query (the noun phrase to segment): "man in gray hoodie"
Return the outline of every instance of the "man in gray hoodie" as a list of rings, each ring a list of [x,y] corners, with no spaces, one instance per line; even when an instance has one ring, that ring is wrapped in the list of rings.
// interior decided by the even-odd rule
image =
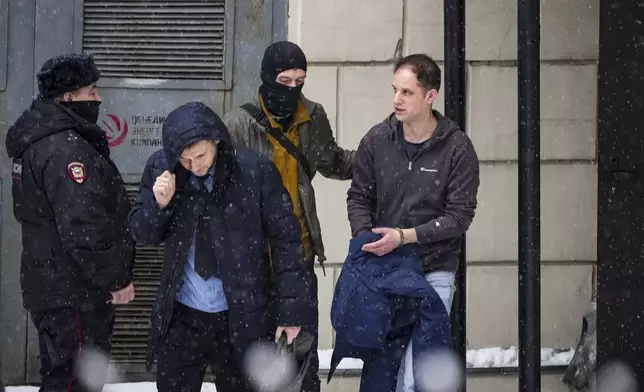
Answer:
[[[395,67],[393,82],[394,96],[393,100],[394,112],[386,119],[372,128],[362,139],[353,162],[353,177],[347,200],[350,225],[354,236],[368,229],[383,235],[378,241],[365,245],[363,250],[382,256],[401,246],[414,246],[421,257],[427,280],[437,292],[449,313],[452,303],[455,273],[457,269],[462,236],[470,226],[475,212],[479,182],[479,164],[477,155],[468,136],[452,121],[432,108],[441,85],[441,70],[428,55],[414,54],[399,60]],[[411,348],[409,344],[399,374],[397,392],[414,391]]]

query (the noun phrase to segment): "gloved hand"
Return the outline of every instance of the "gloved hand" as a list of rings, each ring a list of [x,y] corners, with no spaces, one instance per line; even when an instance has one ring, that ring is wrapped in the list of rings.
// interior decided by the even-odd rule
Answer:
[[[287,337],[285,333],[283,333],[277,343],[278,356],[282,357],[286,357],[293,361],[297,367],[297,374],[293,379],[285,382],[285,386],[279,390],[282,392],[300,392],[305,375],[310,364],[311,356],[311,349],[314,339],[311,334],[301,331],[291,344],[287,344]]]
[[[309,353],[314,339],[311,334],[304,332],[300,332],[290,345],[287,342],[287,337],[286,333],[282,333],[277,343],[278,349],[278,354],[282,356],[292,357],[295,361],[303,361]]]

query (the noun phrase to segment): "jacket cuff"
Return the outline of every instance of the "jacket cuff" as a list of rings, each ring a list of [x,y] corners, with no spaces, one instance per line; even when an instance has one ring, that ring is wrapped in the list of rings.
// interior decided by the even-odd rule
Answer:
[[[424,224],[414,227],[416,232],[417,240],[418,245],[425,245],[432,242],[432,238],[434,235],[434,231],[431,226],[431,222]]]
[[[287,298],[283,299],[280,299],[278,304],[277,315],[276,322],[277,320],[277,326],[292,326],[301,327],[304,322],[302,318],[302,305],[303,299],[293,298]]]
[[[76,254],[78,261],[81,265],[88,266],[94,264],[100,269],[87,271],[93,284],[111,293],[126,287],[132,280],[132,263],[127,263],[122,260],[123,256],[120,252],[116,252],[114,247],[99,251],[94,251],[76,250]],[[118,262],[123,262],[123,265],[114,265]]]
[[[144,211],[145,217],[155,224],[161,224],[168,220],[172,214],[172,208],[170,204],[169,204],[163,209],[160,208],[154,199],[148,204]]]
[[[371,227],[363,226],[365,227],[360,227],[353,230],[352,234],[352,238],[354,238],[364,232],[369,232],[371,231]]]
[[[131,282],[132,284],[132,277],[129,273],[127,275],[120,279],[112,283],[107,289],[110,293],[116,292],[127,287]]]

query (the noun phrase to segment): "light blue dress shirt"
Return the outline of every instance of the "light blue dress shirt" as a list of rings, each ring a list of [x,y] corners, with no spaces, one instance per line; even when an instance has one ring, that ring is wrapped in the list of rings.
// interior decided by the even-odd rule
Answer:
[[[216,313],[228,310],[228,305],[224,293],[222,280],[217,277],[212,277],[207,280],[205,280],[196,273],[194,264],[195,248],[195,241],[193,236],[192,244],[184,268],[184,276],[179,290],[176,297],[177,301],[193,309],[209,313]],[[208,191],[212,192],[214,185],[214,169],[211,168],[208,178],[205,182]],[[193,176],[191,180],[194,186],[198,187],[197,179]]]

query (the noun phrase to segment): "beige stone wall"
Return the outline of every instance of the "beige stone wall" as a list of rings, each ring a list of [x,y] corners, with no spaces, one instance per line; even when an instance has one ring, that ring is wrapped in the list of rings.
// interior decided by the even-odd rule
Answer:
[[[582,316],[591,298],[593,269],[596,259],[596,175],[595,156],[597,88],[598,16],[599,0],[542,0],[542,82],[541,94],[542,144],[542,346],[547,347],[571,347],[577,342]],[[467,130],[481,159],[481,183],[477,215],[468,235],[468,343],[470,348],[517,344],[517,135],[516,0],[466,0],[467,44]],[[355,148],[366,131],[391,112],[391,63],[398,40],[403,39],[403,53],[424,52],[443,62],[443,0],[290,0],[289,38],[302,46],[311,64],[304,94],[325,105],[336,131],[337,140],[344,148]],[[345,257],[349,236],[345,200],[349,183],[317,178],[315,184],[330,266],[325,277],[320,275],[321,348],[332,347],[333,336],[328,317],[334,282]],[[436,108],[442,111],[444,91]]]

